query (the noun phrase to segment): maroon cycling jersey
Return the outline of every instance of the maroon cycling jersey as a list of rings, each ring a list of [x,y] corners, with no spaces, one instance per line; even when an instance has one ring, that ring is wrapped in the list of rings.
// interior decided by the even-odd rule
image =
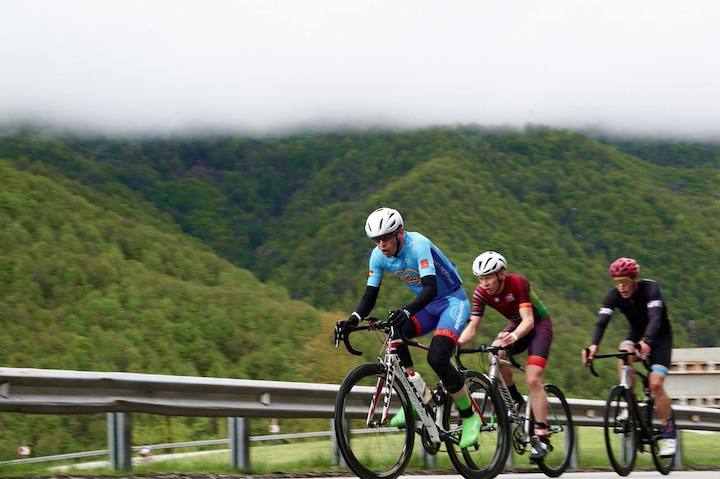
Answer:
[[[494,295],[490,294],[478,285],[473,293],[472,302],[471,317],[482,317],[484,313],[486,304],[496,310],[506,318],[517,325],[522,321],[519,311],[521,307],[532,307],[534,319],[536,324],[548,317],[547,309],[531,288],[530,283],[522,276],[518,274],[507,274],[501,291]]]

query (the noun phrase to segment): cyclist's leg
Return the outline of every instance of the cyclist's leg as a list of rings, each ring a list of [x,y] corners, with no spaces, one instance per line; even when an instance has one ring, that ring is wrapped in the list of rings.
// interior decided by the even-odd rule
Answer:
[[[525,380],[530,391],[530,406],[535,417],[535,434],[539,436],[547,436],[547,422],[548,404],[543,379],[552,341],[552,321],[547,317],[538,322],[527,337],[529,341],[528,352],[528,357],[525,363]]]
[[[533,432],[540,442],[534,441],[534,453],[531,457],[536,459],[544,456],[550,448],[549,443],[548,413],[549,407],[543,380],[552,340],[552,324],[550,318],[546,317],[535,325],[532,332],[526,336],[529,337],[528,357],[525,366],[527,386],[530,392],[531,408],[535,419]]]
[[[469,318],[469,302],[463,290],[459,290],[454,295],[434,301],[426,308],[437,315],[438,319],[428,354],[428,362],[441,380],[447,391],[455,398],[467,393],[462,375],[451,363],[451,358],[459,336]]]
[[[453,399],[463,420],[463,429],[460,444],[461,448],[469,447],[476,443],[482,421],[473,408],[472,401],[462,375],[451,363],[451,358],[460,333],[465,326],[469,318],[469,302],[463,290],[459,290],[452,296],[446,298],[442,301],[435,302],[434,306],[438,309],[439,319],[428,354],[428,361],[433,369],[437,373],[446,389]]]
[[[424,335],[436,328],[439,318],[428,309],[430,305],[402,324],[403,332],[408,338],[412,338]],[[400,343],[396,345],[396,351],[401,364],[404,366],[410,375],[415,374],[414,365],[408,346],[405,344]],[[406,420],[404,410],[401,410],[392,417],[390,423],[391,426],[401,428],[406,426]],[[416,419],[419,418],[417,411],[413,410]]]
[[[651,366],[651,371],[649,375],[649,388],[654,400],[654,407],[656,416],[664,422],[663,435],[664,442],[661,452],[662,456],[672,455],[675,451],[675,441],[676,437],[675,426],[672,418],[671,401],[664,388],[664,381],[667,376],[671,360],[672,342],[672,335],[656,338],[653,342],[649,359]]]
[[[513,371],[511,367],[501,364],[500,367],[500,372],[507,387],[516,405],[519,412],[522,413],[522,408],[524,404],[525,400],[518,390],[514,382]],[[519,354],[525,351],[529,347],[531,339],[534,333],[531,330],[530,334],[526,335],[517,342],[512,345],[512,354]],[[516,325],[514,324],[510,324],[502,331],[511,331],[515,329]],[[505,351],[501,351],[498,356],[500,358],[505,358]]]
[[[433,329],[437,323],[437,318],[430,314],[426,310],[422,310],[402,325],[403,332],[407,338],[414,338],[425,334]],[[405,344],[400,343],[396,345],[396,351],[401,364],[411,373],[414,372],[414,364],[408,346]]]
[[[635,344],[640,340],[642,333],[638,333],[637,331],[630,331],[629,335],[622,341],[618,344],[618,351],[626,351],[632,353],[636,352]],[[635,380],[634,370],[630,369],[629,382],[630,390],[634,392]],[[618,360],[618,376],[620,382],[622,376],[623,360]],[[634,355],[627,358],[630,365],[635,361]]]

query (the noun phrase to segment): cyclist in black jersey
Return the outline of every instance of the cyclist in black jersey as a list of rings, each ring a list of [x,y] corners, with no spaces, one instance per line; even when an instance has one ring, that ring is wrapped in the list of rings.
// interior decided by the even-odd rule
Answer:
[[[638,278],[639,266],[636,260],[623,257],[614,261],[609,268],[609,274],[616,286],[608,292],[598,313],[596,326],[592,338],[592,344],[587,348],[588,354],[583,349],[582,358],[585,364],[592,360],[596,353],[605,330],[615,310],[619,309],[625,316],[630,326],[626,339],[621,342],[619,349],[637,353],[642,360],[648,358],[652,368],[649,377],[649,386],[655,401],[655,408],[660,418],[667,418],[663,435],[664,441],[660,452],[660,456],[672,456],[676,451],[676,435],[671,413],[671,401],[664,389],[663,384],[670,366],[672,347],[672,332],[666,304],[661,293],[659,286],[655,281]],[[634,344],[638,344],[637,351]]]

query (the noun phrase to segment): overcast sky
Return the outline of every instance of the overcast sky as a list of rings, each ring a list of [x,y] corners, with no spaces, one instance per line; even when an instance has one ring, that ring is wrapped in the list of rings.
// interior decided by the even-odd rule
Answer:
[[[1,0],[0,5],[0,122],[22,119],[104,131],[172,133],[198,128],[262,131],[313,126],[417,126],[468,124],[522,126],[529,123],[572,128],[598,127],[615,133],[655,134],[720,139],[720,1],[610,0],[525,1],[265,0],[228,1],[130,0]]]

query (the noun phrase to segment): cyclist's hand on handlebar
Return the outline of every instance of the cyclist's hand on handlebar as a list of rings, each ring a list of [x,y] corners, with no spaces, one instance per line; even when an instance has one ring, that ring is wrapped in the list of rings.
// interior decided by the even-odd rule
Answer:
[[[359,323],[359,317],[354,313],[346,320],[337,321],[335,325],[335,339],[336,347],[338,346],[340,341],[344,340],[348,333],[354,329]]]
[[[637,350],[638,348],[637,354],[639,358],[644,360],[648,358],[652,348],[651,347],[648,343],[643,340],[641,340],[637,345]]]
[[[400,326],[406,321],[410,318],[410,313],[405,309],[398,309],[389,311],[388,316],[388,320],[392,326]]]
[[[511,345],[517,341],[517,335],[513,332],[506,331],[502,331],[497,335],[496,339],[493,343],[493,345],[501,346],[502,347],[506,347]]]
[[[597,352],[598,346],[594,344],[586,348],[581,351],[581,357],[584,365],[589,365],[593,360]]]

